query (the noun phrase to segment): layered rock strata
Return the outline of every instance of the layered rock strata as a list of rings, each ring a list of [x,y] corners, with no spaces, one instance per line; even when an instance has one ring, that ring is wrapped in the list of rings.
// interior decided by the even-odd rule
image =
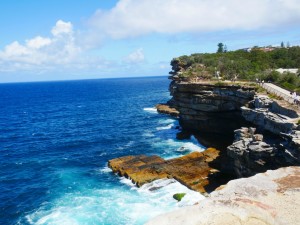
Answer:
[[[147,156],[143,155],[122,157],[110,160],[108,166],[116,173],[130,179],[139,187],[144,184],[158,179],[167,178],[173,178],[191,189],[202,193],[206,193],[210,185],[210,179],[214,177],[214,174],[219,173],[218,170],[210,166],[210,163],[216,159],[219,155],[219,151],[213,148],[209,148],[203,152],[194,152],[178,158],[167,160],[165,160],[157,156]]]
[[[278,102],[270,99],[266,96],[256,96],[254,100],[249,103],[249,107],[244,107],[246,106],[241,107],[243,117],[248,121],[265,130],[267,130],[279,136],[281,133],[291,133],[296,127],[295,123],[299,117],[298,113],[294,110],[287,107],[288,106],[283,106]]]
[[[233,130],[237,129],[246,124],[244,119],[241,114],[241,107],[247,104],[251,100],[253,100],[255,93],[255,88],[251,87],[244,87],[237,85],[222,85],[207,83],[192,83],[172,81],[170,85],[170,92],[173,97],[170,104],[180,112],[179,121],[183,129],[218,134],[232,134]]]
[[[272,171],[255,175],[256,176],[231,181],[226,185],[211,193],[211,196],[201,201],[196,205],[190,207],[186,207],[173,212],[162,215],[149,221],[147,225],[157,224],[164,225],[177,225],[181,224],[198,225],[222,225],[226,224],[243,225],[294,225],[299,224],[300,218],[299,210],[300,208],[300,167],[288,167]]]

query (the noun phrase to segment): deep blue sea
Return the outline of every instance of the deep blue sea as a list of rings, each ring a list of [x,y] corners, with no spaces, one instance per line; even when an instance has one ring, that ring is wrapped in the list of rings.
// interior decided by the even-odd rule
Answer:
[[[179,141],[175,139],[177,121],[166,115],[158,114],[153,107],[158,103],[165,102],[170,99],[168,90],[169,80],[165,77],[152,77],[148,78],[132,78],[74,81],[0,84],[0,224],[7,225],[13,224],[64,225],[132,224],[137,225],[142,224],[154,216],[177,208],[204,197],[191,191],[173,180],[160,180],[146,185],[138,189],[128,180],[114,175],[107,166],[107,160],[125,155],[148,154],[155,154],[167,159],[185,154],[191,151],[202,151],[203,147],[193,138],[187,141]],[[173,199],[172,194],[184,191],[188,193],[181,203]],[[154,186],[161,187],[152,192]]]

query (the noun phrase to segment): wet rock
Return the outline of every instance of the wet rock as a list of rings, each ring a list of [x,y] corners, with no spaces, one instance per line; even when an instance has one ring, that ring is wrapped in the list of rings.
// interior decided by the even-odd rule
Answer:
[[[179,111],[178,111],[174,108],[173,108],[167,104],[158,104],[155,106],[158,112],[163,114],[167,114],[172,116],[177,117],[179,116]]]
[[[108,166],[116,173],[120,175],[128,178],[139,187],[146,183],[159,179],[166,178],[173,178],[193,190],[203,193],[207,192],[206,188],[209,184],[209,176],[219,172],[217,169],[210,167],[209,163],[213,161],[218,157],[220,152],[212,147],[202,152],[194,152],[178,158],[167,160],[165,160],[157,156],[147,156],[143,155],[133,156],[127,156],[109,160]]]

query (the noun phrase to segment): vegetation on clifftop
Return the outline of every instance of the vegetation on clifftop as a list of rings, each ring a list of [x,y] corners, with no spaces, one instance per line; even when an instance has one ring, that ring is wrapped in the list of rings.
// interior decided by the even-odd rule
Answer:
[[[231,80],[235,78],[242,80],[250,80],[254,81],[257,79],[273,82],[290,90],[300,90],[300,81],[298,74],[286,73],[281,74],[274,70],[280,68],[300,68],[300,47],[297,46],[287,48],[283,47],[279,48],[275,48],[271,51],[263,51],[261,48],[255,47],[250,51],[241,50],[231,51],[221,51],[219,48],[217,53],[198,53],[187,56],[186,55],[175,58],[171,61],[172,70],[169,74],[176,75],[180,78],[189,80],[196,79],[210,79],[218,77],[225,80]]]

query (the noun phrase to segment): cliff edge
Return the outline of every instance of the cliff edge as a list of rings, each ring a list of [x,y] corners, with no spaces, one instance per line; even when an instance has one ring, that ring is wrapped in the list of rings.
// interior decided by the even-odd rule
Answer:
[[[196,205],[177,210],[157,217],[148,222],[147,225],[157,224],[164,225],[222,225],[226,224],[243,225],[294,225],[299,224],[300,218],[299,210],[300,206],[300,167],[288,167],[262,173],[249,178],[245,178],[231,181],[226,185],[213,192],[207,199],[201,201]]]

